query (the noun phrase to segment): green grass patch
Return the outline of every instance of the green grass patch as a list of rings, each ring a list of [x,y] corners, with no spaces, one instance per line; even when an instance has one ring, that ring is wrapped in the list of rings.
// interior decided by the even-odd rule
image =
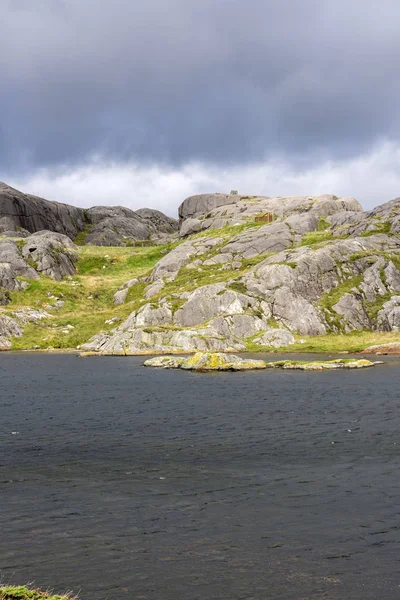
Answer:
[[[324,217],[320,217],[318,222],[317,231],[323,231],[331,227],[331,224],[327,221],[326,221]]]
[[[296,343],[276,349],[269,346],[261,346],[249,340],[246,342],[246,351],[254,353],[288,353],[292,354],[299,353],[325,353],[329,354],[352,353],[358,353],[363,351],[369,346],[396,342],[400,342],[400,333],[392,332],[360,331],[357,331],[346,334],[329,334],[321,336],[296,336]]]
[[[250,219],[243,223],[236,225],[225,225],[224,227],[213,229],[208,229],[192,235],[186,239],[194,240],[204,238],[223,237],[227,240],[234,237],[239,234],[249,229],[255,229],[264,226],[270,225],[270,223],[255,221],[254,219]]]
[[[38,589],[30,588],[23,586],[5,586],[0,588],[0,600],[73,600],[73,598],[70,594],[62,595],[55,595],[51,592],[42,591]]]
[[[79,259],[77,267],[77,275],[58,282],[42,275],[39,280],[26,280],[29,285],[25,291],[10,291],[11,303],[7,308],[11,311],[27,306],[46,310],[52,317],[36,323],[31,323],[24,326],[24,333],[22,337],[12,339],[13,349],[19,350],[37,347],[44,349],[50,347],[63,349],[72,348],[81,345],[97,333],[106,332],[118,325],[104,323],[117,315],[122,323],[131,313],[147,301],[143,298],[146,283],[140,283],[130,288],[125,304],[116,306],[112,303],[114,294],[121,285],[128,280],[147,274],[161,257],[169,250],[169,246],[154,246],[150,248],[138,248],[133,255],[131,249],[124,247],[109,247],[85,246],[79,250]],[[54,305],[56,297],[66,303],[62,308],[56,311],[49,310],[45,305]],[[67,329],[67,325],[72,325],[74,329]]]
[[[243,282],[239,281],[235,281],[228,285],[228,289],[230,289],[236,292],[243,294],[247,294],[247,288]]]
[[[391,223],[384,221],[379,221],[377,220],[375,227],[373,230],[363,232],[360,237],[367,237],[379,234],[389,234],[391,229]]]
[[[334,236],[332,232],[333,231],[317,230],[304,235],[299,245],[300,246],[311,246],[325,242],[343,238],[344,236]]]
[[[84,246],[87,235],[91,232],[92,226],[88,223],[87,223],[82,231],[78,233],[74,240],[75,244],[79,246]]]

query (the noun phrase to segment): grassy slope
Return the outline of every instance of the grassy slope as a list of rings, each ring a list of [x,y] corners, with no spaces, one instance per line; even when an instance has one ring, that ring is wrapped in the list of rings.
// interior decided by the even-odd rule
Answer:
[[[58,283],[47,277],[42,277],[38,280],[30,280],[28,289],[22,292],[11,292],[12,304],[4,308],[7,313],[23,306],[45,309],[45,304],[54,304],[55,300],[48,296],[54,296],[64,301],[66,305],[57,311],[47,311],[54,316],[51,320],[44,320],[38,324],[29,324],[24,327],[24,335],[20,338],[13,338],[13,349],[38,348],[74,348],[90,338],[93,334],[111,329],[114,325],[106,325],[105,321],[115,316],[125,319],[133,309],[132,301],[124,305],[114,306],[113,295],[125,281],[149,272],[158,260],[168,251],[168,247],[162,246],[144,248],[106,247],[85,246],[79,249],[80,255],[77,274]],[[74,327],[67,334],[62,331],[68,324]],[[145,286],[136,286],[138,292]]]
[[[59,310],[51,312],[53,319],[25,326],[23,337],[13,339],[13,349],[50,348],[75,348],[89,339],[94,334],[112,329],[116,324],[106,325],[105,321],[117,316],[122,320],[146,301],[143,297],[144,283],[130,288],[125,305],[117,306],[113,305],[113,295],[125,281],[149,273],[155,264],[175,245],[143,247],[106,247],[84,246],[79,249],[80,256],[76,276],[57,282],[45,276],[36,281],[29,281],[29,288],[23,292],[11,292],[12,304],[3,310],[10,312],[22,306],[28,306],[46,309],[44,305],[56,302],[48,296],[55,296],[65,302],[65,306]],[[359,351],[370,345],[395,341],[400,341],[400,334],[366,331],[340,335],[332,334],[314,337],[296,336],[296,344],[278,351],[305,352],[322,352]],[[203,266],[201,270],[182,268],[173,282],[167,284],[150,302],[157,303],[160,298],[184,291],[191,291],[200,286],[239,277],[269,255],[261,255],[243,262],[241,268],[234,272],[225,270],[219,265]],[[224,241],[201,257],[203,260],[212,257],[230,239],[242,231],[261,225],[250,221],[241,226],[227,226],[221,229],[208,231],[192,236],[193,240],[205,237],[222,237]],[[342,294],[359,282],[350,280],[320,299],[321,308],[331,310]],[[333,239],[321,221],[319,231],[304,236],[301,244],[316,247]],[[256,346],[250,338],[247,343],[248,351],[267,351],[272,349]],[[171,299],[175,309],[183,302],[179,299]],[[72,325],[74,329],[66,330],[67,325]]]

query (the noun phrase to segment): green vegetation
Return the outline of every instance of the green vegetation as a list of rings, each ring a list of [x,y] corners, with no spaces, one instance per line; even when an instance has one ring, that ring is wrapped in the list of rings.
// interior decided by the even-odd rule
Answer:
[[[330,291],[322,295],[319,301],[319,306],[323,309],[327,320],[331,327],[335,327],[338,332],[343,332],[343,328],[342,317],[336,313],[333,307],[337,304],[343,295],[350,292],[353,288],[357,288],[363,280],[363,275],[357,275],[343,281]]]
[[[323,229],[321,230],[315,231],[305,234],[302,239],[299,245],[302,246],[314,246],[314,245],[333,240],[342,239],[347,236],[342,235],[338,236],[333,235],[332,231]]]
[[[45,349],[50,347],[64,349],[79,346],[97,333],[110,331],[116,325],[104,323],[117,316],[122,322],[134,310],[145,302],[143,294],[146,283],[140,283],[129,290],[126,303],[118,306],[113,305],[113,296],[120,286],[129,279],[146,275],[170,248],[170,246],[161,246],[133,249],[124,247],[105,247],[85,246],[80,249],[76,276],[67,278],[59,282],[43,276],[36,280],[26,280],[30,286],[24,291],[14,291],[9,293],[13,304],[8,305],[9,311],[28,306],[48,311],[52,318],[25,325],[23,337],[13,339],[13,349],[18,350],[33,348]],[[60,310],[53,311],[47,307],[55,303],[55,297],[66,303]]]
[[[271,223],[262,222],[251,219],[243,223],[236,225],[226,225],[223,227],[216,229],[208,229],[200,232],[194,235],[190,236],[190,240],[194,240],[206,237],[223,237],[227,239],[232,238],[248,229],[252,229],[261,227],[269,225]]]
[[[91,225],[87,223],[82,231],[78,233],[74,241],[79,246],[83,246],[85,242],[87,236],[90,232],[92,227]]]
[[[234,291],[240,293],[245,294],[247,293],[247,289],[244,283],[240,281],[235,281],[228,285],[228,288]]]
[[[391,223],[383,221],[381,221],[377,219],[377,221],[373,230],[363,232],[361,235],[363,237],[368,237],[373,235],[382,234],[389,234],[391,229]]]
[[[320,217],[318,223],[317,230],[319,231],[323,231],[331,227],[331,224],[327,221],[326,221],[324,217]]]
[[[7,586],[3,587],[0,587],[0,600],[73,600],[77,597],[73,597],[69,594],[63,595],[54,595],[50,592],[42,591],[38,589],[30,588],[23,586]]]
[[[248,352],[289,353],[325,353],[333,354],[362,352],[366,347],[374,345],[385,344],[396,342],[400,342],[400,333],[392,332],[360,331],[356,331],[343,335],[331,334],[320,336],[296,336],[296,343],[291,345],[277,349],[271,349],[271,347],[261,347],[252,342],[246,343],[246,349]]]

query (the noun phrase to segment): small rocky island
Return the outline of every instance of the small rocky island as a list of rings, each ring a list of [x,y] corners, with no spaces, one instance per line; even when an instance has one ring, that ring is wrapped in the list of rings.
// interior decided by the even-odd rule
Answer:
[[[309,371],[314,371],[344,369],[357,369],[375,366],[380,363],[362,359],[338,359],[327,361],[297,361],[287,360],[267,362],[261,360],[247,359],[243,359],[236,355],[221,353],[203,353],[199,352],[189,357],[169,356],[160,356],[149,359],[144,362],[144,366],[149,367],[155,367],[167,369],[178,369],[202,372],[211,371],[241,371],[267,369],[289,369]]]

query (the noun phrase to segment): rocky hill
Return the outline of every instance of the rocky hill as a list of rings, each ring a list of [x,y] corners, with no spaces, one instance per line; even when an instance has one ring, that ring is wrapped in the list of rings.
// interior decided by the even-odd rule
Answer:
[[[12,308],[32,307],[32,298],[43,308],[49,288],[54,299],[62,296],[65,306],[57,310],[57,328],[66,332],[61,338],[54,334],[54,325],[49,325],[44,339],[36,324],[30,324],[18,339],[8,335],[9,344],[15,347],[40,346],[80,347],[84,350],[115,354],[196,351],[227,351],[330,348],[359,350],[372,343],[400,340],[400,199],[396,199],[365,213],[355,198],[340,198],[331,195],[275,198],[214,194],[188,198],[180,207],[180,238],[168,245],[133,250],[129,248],[97,250],[70,248],[66,252],[78,272],[58,284],[57,292],[42,273],[52,276],[40,262],[35,269],[38,278],[35,295],[30,295],[31,284],[23,291],[18,287],[27,283],[27,269],[33,235],[27,239],[27,246],[14,242],[18,256],[27,264],[18,271],[14,257],[14,287],[8,287],[10,300],[7,316],[13,319]],[[90,218],[101,223],[111,216],[99,206]],[[79,333],[66,330],[69,325],[74,328],[79,324]],[[70,252],[78,254],[78,261],[71,257]]]
[[[167,235],[175,232],[178,228],[177,221],[156,210],[150,209],[143,209],[135,211],[122,207],[108,207],[100,206],[84,209],[48,200],[20,192],[0,181],[0,235],[24,237],[28,235],[43,230],[47,230],[66,235],[73,240],[77,240],[80,244],[89,243],[93,245],[114,246],[128,245],[139,240],[163,240]]]

